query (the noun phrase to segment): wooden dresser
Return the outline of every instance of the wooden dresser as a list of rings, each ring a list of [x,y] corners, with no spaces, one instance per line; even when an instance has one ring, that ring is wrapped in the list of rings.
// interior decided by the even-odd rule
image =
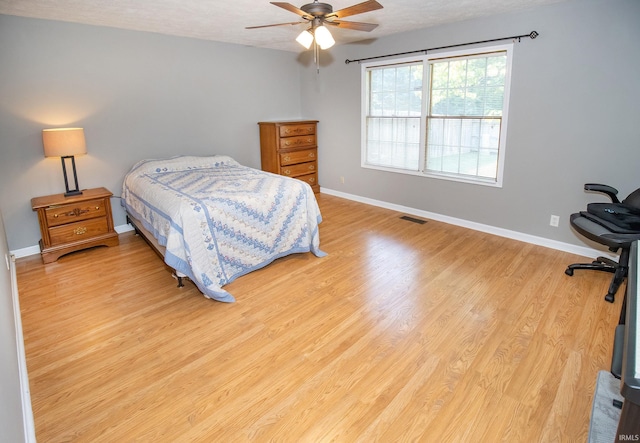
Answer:
[[[33,198],[31,202],[32,210],[37,211],[42,239],[40,241],[41,253],[44,263],[50,263],[55,261],[64,254],[99,245],[114,246],[119,244],[118,235],[114,229],[110,200],[112,193],[105,188],[85,189],[81,195],[66,197],[61,194]]]
[[[293,121],[259,122],[260,131],[261,161],[262,170],[302,180],[308,183],[316,193],[321,190],[318,182],[317,145],[317,120],[300,120]]]

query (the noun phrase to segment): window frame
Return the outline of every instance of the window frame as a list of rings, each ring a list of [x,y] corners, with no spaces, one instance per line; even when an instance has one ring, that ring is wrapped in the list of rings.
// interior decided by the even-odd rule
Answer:
[[[507,145],[507,135],[513,50],[514,44],[510,43],[469,49],[464,49],[392,59],[393,60],[365,62],[361,64],[361,167],[365,168],[418,176],[501,188],[503,183],[505,158]],[[496,179],[443,172],[438,172],[426,170],[427,158],[427,115],[431,93],[431,65],[439,60],[461,58],[471,58],[497,52],[505,52],[506,58],[503,102],[497,164]],[[368,73],[372,70],[413,64],[421,62],[423,67],[422,90],[422,105],[420,117],[419,161],[417,170],[386,166],[367,163],[367,123],[369,116],[369,77]]]

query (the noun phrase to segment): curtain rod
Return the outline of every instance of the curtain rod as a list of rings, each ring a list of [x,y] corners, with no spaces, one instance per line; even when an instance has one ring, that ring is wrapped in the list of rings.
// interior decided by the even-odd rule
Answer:
[[[452,45],[405,52],[370,57],[352,60],[346,59],[344,63],[348,64],[354,62],[359,62],[370,60],[389,57],[403,55],[418,53],[423,53],[425,54],[429,51],[439,50],[478,44],[507,40],[516,40],[520,42],[522,38],[528,37],[534,39],[540,34],[535,31],[530,32],[532,33],[520,35],[493,39]]]

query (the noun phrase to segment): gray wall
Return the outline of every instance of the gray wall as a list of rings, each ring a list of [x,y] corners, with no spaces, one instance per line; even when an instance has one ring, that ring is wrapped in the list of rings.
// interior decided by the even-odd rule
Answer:
[[[6,239],[2,215],[0,214],[0,358],[0,440],[7,442],[22,442],[27,441],[31,434],[27,435],[26,426],[33,427],[30,419],[23,416],[20,375],[19,368],[21,364],[19,351],[18,338],[16,333],[17,327],[14,315],[14,306],[12,294],[12,274],[7,267],[6,264],[9,259],[9,251]],[[30,411],[31,405],[28,404],[24,407]],[[25,398],[26,403],[29,398]]]
[[[85,127],[88,155],[76,157],[80,188],[105,186],[119,196],[123,177],[132,165],[140,159],[164,157],[180,154],[227,154],[250,166],[260,168],[258,121],[275,119],[300,118],[300,66],[294,53],[100,27],[0,15],[0,207],[4,212],[10,248],[14,250],[36,245],[40,237],[36,214],[30,208],[31,197],[64,192],[64,184],[60,159],[43,158],[41,135],[42,128],[69,126]],[[113,200],[115,225],[124,225],[125,219],[118,200]]]
[[[303,113],[319,119],[319,179],[322,187],[501,228],[582,246],[586,243],[569,228],[569,214],[584,208],[589,201],[606,201],[606,197],[584,193],[583,183],[604,182],[618,188],[623,197],[640,185],[640,0],[582,0],[565,2],[519,13],[485,18],[392,36],[368,43],[339,46],[321,54],[324,63],[318,76],[312,68],[303,72]],[[360,64],[344,64],[347,60],[529,33],[533,29],[541,34],[536,40],[526,39],[514,46],[504,183],[501,189],[360,168]],[[559,228],[548,226],[551,213],[561,217]],[[345,184],[340,183],[339,176],[345,177]]]

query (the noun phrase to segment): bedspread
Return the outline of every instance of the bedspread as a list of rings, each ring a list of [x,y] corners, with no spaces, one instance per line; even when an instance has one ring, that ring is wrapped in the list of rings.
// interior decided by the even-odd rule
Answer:
[[[189,277],[206,297],[225,302],[233,302],[235,298],[221,287],[238,277],[265,266],[278,258],[290,254],[310,251],[318,257],[325,255],[320,249],[318,225],[321,221],[321,215],[313,192],[307,183],[243,166],[229,156],[195,157],[190,155],[161,160],[144,160],[137,163],[125,177],[121,202],[127,211],[144,225],[166,249],[164,260],[167,265]]]

